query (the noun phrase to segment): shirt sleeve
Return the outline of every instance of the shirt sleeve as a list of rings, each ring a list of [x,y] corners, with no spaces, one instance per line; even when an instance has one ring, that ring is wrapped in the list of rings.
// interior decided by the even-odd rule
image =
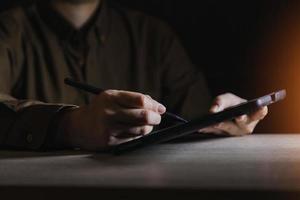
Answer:
[[[14,48],[7,39],[9,37],[3,37],[3,32],[1,32],[0,37],[0,148],[22,149],[35,150],[42,149],[47,140],[52,140],[52,138],[56,136],[57,131],[55,126],[59,123],[53,123],[61,111],[75,106],[58,104],[50,104],[32,100],[23,100],[14,98],[11,94],[13,86],[18,80],[17,76],[20,66],[21,59],[17,52],[16,48]]]
[[[211,98],[210,93],[207,86],[206,81],[200,69],[195,67],[192,63],[190,59],[185,50],[179,41],[176,35],[172,31],[168,31],[168,36],[165,40],[162,52],[164,52],[163,65],[164,70],[163,75],[163,79],[164,101],[171,111],[181,115],[187,119],[192,119],[196,117],[202,116],[207,113],[211,103]]]

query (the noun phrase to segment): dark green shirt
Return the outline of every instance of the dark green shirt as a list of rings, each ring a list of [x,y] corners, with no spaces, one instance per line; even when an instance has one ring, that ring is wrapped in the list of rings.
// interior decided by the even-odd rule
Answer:
[[[189,119],[206,113],[210,104],[209,94],[202,74],[193,66],[176,36],[165,24],[158,20],[140,13],[122,8],[104,0],[98,10],[88,23],[78,31],[43,1],[43,5],[36,4],[7,11],[0,16],[0,148],[41,149],[47,141],[57,133],[55,119],[59,119],[60,112],[74,105],[80,106],[89,102],[91,95],[63,85],[64,77],[70,77],[76,80],[89,83],[102,88],[135,91],[150,95],[167,106],[168,110],[181,115]]]

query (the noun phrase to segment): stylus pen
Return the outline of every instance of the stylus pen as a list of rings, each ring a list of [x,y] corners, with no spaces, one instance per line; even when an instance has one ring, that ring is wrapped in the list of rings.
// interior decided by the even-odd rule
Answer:
[[[98,88],[94,86],[87,84],[78,82],[73,80],[74,79],[69,78],[65,78],[64,82],[65,84],[75,88],[78,89],[91,93],[97,95],[103,92],[104,90],[105,89]],[[168,112],[167,111],[164,115],[167,117],[168,117],[173,120],[184,123],[187,123],[188,121],[175,114]]]

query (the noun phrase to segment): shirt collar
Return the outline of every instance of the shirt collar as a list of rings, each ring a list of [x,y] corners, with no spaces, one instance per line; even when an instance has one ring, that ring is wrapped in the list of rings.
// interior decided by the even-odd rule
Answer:
[[[109,14],[108,7],[106,0],[102,0],[98,8],[94,14],[90,19],[81,29],[77,29],[69,22],[50,6],[43,2],[37,5],[38,12],[42,19],[61,40],[65,41],[71,39],[74,34],[83,36],[88,40],[90,40],[90,35],[94,34],[96,36],[96,40],[101,44],[105,43],[108,36],[110,24],[110,18]]]

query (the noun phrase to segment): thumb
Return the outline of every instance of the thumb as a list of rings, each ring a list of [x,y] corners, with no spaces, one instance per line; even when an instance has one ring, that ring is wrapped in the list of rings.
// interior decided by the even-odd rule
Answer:
[[[245,100],[234,95],[230,93],[226,93],[228,94],[224,94],[217,97],[216,98],[214,101],[210,110],[210,112],[215,113],[220,112],[227,108],[237,105],[246,101],[247,100]]]

